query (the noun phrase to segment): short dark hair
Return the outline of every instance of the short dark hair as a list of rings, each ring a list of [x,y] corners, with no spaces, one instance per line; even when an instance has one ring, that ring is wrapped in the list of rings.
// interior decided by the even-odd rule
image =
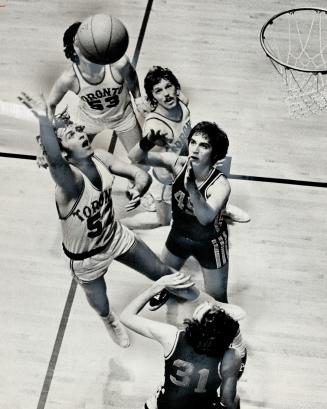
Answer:
[[[148,98],[152,106],[154,107],[158,104],[153,96],[153,87],[157,84],[163,79],[169,81],[178,90],[181,88],[179,82],[175,76],[170,69],[159,66],[153,66],[148,72],[145,77],[144,82],[144,88]]]
[[[188,344],[192,346],[195,352],[201,354],[205,354],[209,356],[215,356],[222,357],[225,352],[229,347],[239,330],[239,324],[220,307],[213,305],[210,310],[204,314],[200,322],[195,319],[187,319],[184,321],[185,327],[185,334]]]
[[[192,128],[188,137],[188,144],[190,143],[192,136],[196,133],[201,133],[207,136],[210,144],[213,150],[213,154],[212,158],[214,163],[219,160],[223,159],[226,155],[229,147],[229,142],[227,134],[214,122],[203,121],[200,122]]]
[[[72,62],[77,63],[78,63],[79,59],[78,55],[76,53],[74,46],[74,40],[78,30],[81,24],[81,22],[76,22],[69,26],[64,33],[63,37],[63,41],[64,51],[66,58],[71,60]]]

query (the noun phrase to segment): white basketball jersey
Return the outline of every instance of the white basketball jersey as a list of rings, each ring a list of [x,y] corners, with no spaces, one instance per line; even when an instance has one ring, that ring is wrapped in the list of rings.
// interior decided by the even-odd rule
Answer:
[[[127,106],[132,104],[127,84],[124,80],[123,83],[118,83],[113,77],[110,65],[106,65],[103,79],[97,84],[91,84],[83,77],[77,65],[73,63],[73,68],[79,83],[79,91],[77,94],[80,98],[79,109],[95,119],[104,119],[109,117],[111,121],[119,120],[122,117]]]
[[[84,187],[80,196],[67,216],[61,217],[59,212],[63,236],[63,248],[66,255],[72,259],[84,259],[100,252],[109,244],[115,232],[114,211],[112,203],[111,193],[114,177],[98,157],[94,155],[92,159],[99,173],[102,183],[102,188],[101,190],[93,185],[86,175],[80,172],[84,180]]]
[[[156,131],[160,130],[162,133],[166,133],[167,137],[170,141],[165,150],[169,152],[174,152],[178,154],[182,151],[187,152],[188,142],[188,137],[191,130],[191,125],[190,112],[187,106],[183,102],[179,100],[182,111],[182,115],[180,120],[176,121],[169,119],[162,115],[154,111],[147,116],[144,125],[143,135],[146,135],[151,128]],[[165,184],[171,184],[173,180],[171,173],[166,168],[156,167],[154,171],[154,176],[161,182]]]
[[[184,147],[188,148],[187,147],[188,143],[187,139],[190,132],[191,128],[190,112],[188,108],[183,102],[179,100],[180,105],[182,110],[182,115],[180,121],[175,121],[168,118],[156,112],[152,112],[146,117],[144,127],[144,134],[147,134],[150,129],[159,130],[159,129],[163,132],[167,133],[167,137],[171,140],[167,147],[167,151],[174,152],[179,154]]]

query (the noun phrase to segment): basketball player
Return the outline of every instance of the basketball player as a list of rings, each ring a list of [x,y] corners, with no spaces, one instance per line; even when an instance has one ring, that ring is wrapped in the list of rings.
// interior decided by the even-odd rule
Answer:
[[[223,217],[223,212],[226,207],[230,193],[230,185],[227,179],[221,172],[216,164],[226,156],[229,144],[227,135],[214,123],[204,121],[196,125],[191,131],[188,137],[188,156],[180,156],[173,152],[151,152],[154,145],[163,142],[164,136],[160,132],[155,133],[151,130],[130,152],[130,157],[133,161],[155,166],[160,166],[165,168],[173,174],[174,180],[172,187],[172,222],[171,229],[162,253],[163,262],[174,268],[179,270],[190,256],[194,256],[201,266],[204,278],[205,291],[219,301],[227,302],[228,260],[228,232],[226,223]]]
[[[166,136],[164,146],[156,146],[155,151],[164,151],[187,154],[187,138],[191,128],[190,113],[188,107],[188,99],[181,93],[179,81],[170,69],[159,66],[154,66],[148,72],[144,80],[144,87],[146,95],[152,109],[152,111],[146,115],[143,130],[143,135],[147,135],[150,130],[161,133]],[[173,178],[171,173],[164,168],[156,167],[151,169],[152,181],[150,192],[155,204],[156,213],[152,214],[154,215],[141,213],[125,219],[122,222],[131,228],[151,228],[161,226],[169,225],[171,218],[171,186]]]
[[[175,326],[141,317],[138,314],[150,299],[168,285],[172,289],[175,285],[176,291],[184,288],[190,279],[179,272],[168,277],[163,277],[153,284],[129,304],[122,312],[120,318],[125,325],[139,334],[157,341],[163,346],[165,361],[165,374],[164,383],[154,396],[146,402],[144,409],[206,409],[221,408],[236,409],[240,407],[240,401],[236,391],[242,363],[240,354],[232,345],[234,339],[239,331],[239,324],[222,309],[207,302],[203,303],[195,309],[192,318],[184,320],[185,328],[181,330]],[[217,393],[218,387],[220,391],[220,399]]]
[[[140,203],[140,198],[150,186],[151,178],[148,174],[136,166],[122,162],[104,150],[93,150],[82,127],[66,122],[55,133],[48,114],[45,101],[38,103],[23,93],[20,99],[34,114],[39,119],[41,143],[45,151],[51,175],[56,185],[55,198],[63,235],[63,249],[70,262],[70,268],[73,276],[83,289],[89,303],[101,317],[114,341],[122,347],[129,347],[128,335],[109,305],[104,277],[111,262],[115,259],[142,273],[151,279],[157,279],[163,275],[172,273],[171,269],[163,264],[152,251],[129,230],[115,219],[111,193],[114,175],[118,175],[134,180],[135,185],[132,192],[132,198],[126,207],[127,211],[134,209]]]
[[[69,90],[75,93],[79,98],[77,113],[75,122],[84,126],[90,142],[92,142],[96,134],[105,129],[115,130],[117,135],[127,152],[141,139],[141,129],[133,110],[130,94],[131,93],[137,106],[143,106],[136,72],[125,54],[118,62],[108,65],[100,65],[92,63],[83,56],[75,43],[75,37],[81,22],[76,22],[66,30],[63,37],[64,51],[65,55],[72,63],[69,68],[60,75],[53,86],[48,99],[48,103],[51,117],[53,118],[58,104]],[[42,157],[38,162],[42,164]]]
[[[160,295],[164,293],[166,295],[161,304],[153,307],[153,298],[148,308],[151,312],[151,317],[155,320],[161,320],[162,318],[157,317],[155,310],[157,310],[164,305],[166,308],[166,322],[177,327],[182,328],[183,323],[186,318],[191,319],[196,308],[205,303],[209,303],[225,310],[225,312],[235,320],[240,321],[244,319],[246,315],[245,311],[240,307],[234,304],[224,303],[217,301],[208,294],[202,291],[195,285],[185,289],[178,289],[178,291],[173,291],[172,287],[174,283],[174,276],[171,274],[171,279],[167,279],[162,283],[163,289]],[[247,351],[239,329],[232,343],[233,348],[239,352],[242,364],[240,371],[240,376],[243,372],[247,357]]]
[[[152,108],[152,112],[147,114],[145,120],[143,130],[144,137],[150,132],[159,133],[165,136],[161,146],[156,145],[154,150],[164,152],[175,152],[176,154],[187,155],[187,141],[191,128],[190,112],[188,108],[188,99],[181,91],[180,83],[170,69],[159,66],[154,66],[149,71],[144,80],[144,88],[148,99]],[[169,225],[171,218],[171,189],[174,175],[165,168],[159,167],[155,167],[150,171],[153,178],[150,192],[155,202],[156,213],[152,215],[139,213],[131,217],[125,218],[122,222],[130,228],[151,228]],[[224,215],[235,221],[245,222],[250,220],[249,216],[242,210],[234,206],[229,205],[224,211]]]

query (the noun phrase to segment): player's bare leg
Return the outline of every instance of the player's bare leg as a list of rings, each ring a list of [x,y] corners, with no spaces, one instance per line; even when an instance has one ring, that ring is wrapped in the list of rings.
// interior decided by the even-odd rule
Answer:
[[[116,131],[117,136],[120,141],[125,149],[127,153],[139,142],[142,137],[142,131],[140,126],[138,122],[136,120],[135,126],[129,130],[125,131]],[[127,196],[129,195],[129,191],[134,185],[130,181],[127,188]],[[147,166],[137,164],[137,166],[146,171],[150,168]]]
[[[184,264],[186,260],[177,256],[173,254],[168,250],[166,246],[165,245],[162,251],[161,258],[162,262],[175,269],[176,270],[180,270]]]
[[[229,263],[227,262],[223,267],[216,269],[208,269],[201,267],[203,272],[205,292],[207,293],[217,300],[228,304],[227,295],[228,273]]]
[[[164,264],[154,252],[140,239],[136,239],[135,243],[133,245],[127,252],[116,258],[116,260],[139,272],[143,274],[147,277],[152,280],[157,280],[164,275],[171,274],[174,272],[168,265]]]
[[[128,152],[139,142],[142,137],[142,133],[141,128],[138,122],[137,121],[134,127],[127,131],[116,131],[117,135],[118,138],[127,152]]]
[[[113,341],[120,346],[125,348],[130,345],[129,337],[126,329],[120,322],[114,311],[111,310],[109,306],[109,300],[107,294],[107,290],[106,283],[103,276],[97,279],[86,283],[79,283],[83,289],[86,296],[88,302],[93,309],[99,314],[103,321]]]

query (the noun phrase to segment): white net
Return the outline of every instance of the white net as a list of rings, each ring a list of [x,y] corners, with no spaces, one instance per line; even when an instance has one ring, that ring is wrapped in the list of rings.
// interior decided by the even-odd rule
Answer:
[[[264,39],[264,48],[273,65],[277,71],[282,77],[286,86],[287,93],[285,99],[289,107],[290,115],[294,117],[300,117],[318,113],[327,108],[327,11],[312,9],[308,10],[301,9],[288,12],[279,16],[275,19],[266,28],[263,35]]]

